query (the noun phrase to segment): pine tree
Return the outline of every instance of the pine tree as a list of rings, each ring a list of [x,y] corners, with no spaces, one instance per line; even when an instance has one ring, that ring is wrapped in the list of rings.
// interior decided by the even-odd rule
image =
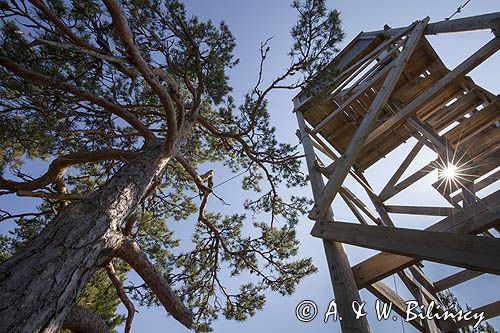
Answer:
[[[303,278],[316,270],[310,258],[297,259],[298,243],[294,230],[299,216],[308,208],[307,198],[282,196],[285,189],[306,184],[294,145],[278,143],[265,99],[272,90],[317,87],[322,83],[313,73],[331,71],[328,66],[343,35],[337,10],[327,10],[324,0],[293,1],[292,6],[298,10],[298,22],[290,31],[294,41],[289,54],[292,64],[266,87],[262,68],[269,51],[269,42],[262,43],[260,68],[255,71],[259,82],[249,90],[242,104],[236,107],[226,72],[238,64],[232,53],[236,43],[226,23],[205,22],[187,13],[183,4],[176,0],[91,1],[31,0],[1,0],[0,75],[0,194],[44,198],[37,211],[15,214],[2,209],[0,220],[15,220],[16,228],[0,238],[0,332],[53,332],[62,328],[78,332],[84,324],[87,331],[112,330],[124,320],[126,333],[130,330],[135,311],[131,298],[144,305],[159,305],[185,326],[208,332],[211,322],[221,314],[228,319],[245,320],[263,307],[268,288],[287,296]],[[227,216],[206,207],[210,196],[214,196],[214,172],[206,169],[207,163],[219,163],[235,173],[245,172],[241,190],[261,193],[258,199],[245,201],[245,209],[259,220],[253,221],[244,214]],[[197,216],[191,239],[182,243],[174,237],[175,228],[191,216]],[[36,159],[50,161],[44,175],[34,178],[22,171],[24,162]],[[128,270],[134,270],[145,282],[139,286],[124,282]],[[238,291],[227,288],[227,275],[245,278]],[[120,301],[129,310],[125,319],[115,313]]]

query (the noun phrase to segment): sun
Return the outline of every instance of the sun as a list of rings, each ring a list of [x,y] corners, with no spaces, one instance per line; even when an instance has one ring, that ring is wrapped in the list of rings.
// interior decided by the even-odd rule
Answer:
[[[458,167],[451,163],[449,163],[441,170],[442,174],[442,177],[447,179],[450,180],[455,179],[458,174]]]

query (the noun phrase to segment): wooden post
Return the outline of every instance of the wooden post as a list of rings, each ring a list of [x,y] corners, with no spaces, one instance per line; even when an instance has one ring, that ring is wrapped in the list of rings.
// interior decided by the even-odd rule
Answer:
[[[365,142],[368,133],[377,119],[380,112],[385,105],[410,57],[419,42],[429,18],[427,17],[415,27],[406,43],[405,47],[396,60],[381,88],[370,107],[346,149],[345,153],[341,156],[335,169],[330,179],[324,189],[321,198],[309,215],[310,218],[316,220],[323,218],[326,214],[340,187],[361,150]]]
[[[341,243],[339,243],[323,239],[323,243],[331,279],[340,316],[343,318],[340,322],[342,332],[354,332],[358,333],[365,332],[371,332],[366,317],[356,318],[352,310],[352,301],[362,302],[347,256]],[[297,119],[300,133],[300,138],[303,146],[311,184],[314,199],[318,200],[323,189],[324,183],[321,173],[316,169],[316,163],[314,150],[310,136],[306,132],[306,125],[302,112],[296,112]],[[326,219],[333,219],[333,212],[331,208],[327,212]]]

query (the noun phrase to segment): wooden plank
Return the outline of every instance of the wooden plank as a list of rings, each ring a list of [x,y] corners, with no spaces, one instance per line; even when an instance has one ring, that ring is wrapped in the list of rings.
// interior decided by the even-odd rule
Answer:
[[[484,274],[483,272],[475,271],[466,269],[454,274],[453,274],[434,283],[434,287],[437,292],[447,289],[459,284],[467,281]]]
[[[422,215],[441,216],[449,216],[456,213],[458,210],[454,208],[450,207],[441,207],[419,206],[408,206],[390,205],[386,205],[386,208],[389,213],[406,214]]]
[[[500,179],[500,169],[495,172],[489,176],[486,177],[478,182],[474,184],[474,192],[478,192],[483,189],[494,183]],[[462,195],[462,193],[457,193],[456,195],[451,198],[451,199],[454,203],[458,203],[463,200]]]
[[[357,208],[352,202],[344,193],[340,192],[340,194],[342,198],[351,211],[355,216],[356,218],[361,224],[368,225],[368,224],[364,218],[360,213]]]
[[[418,117],[414,116],[410,116],[407,123],[411,128],[419,132],[432,143],[433,148],[432,149],[446,161],[451,157],[456,155],[461,156],[464,154],[456,147],[447,141],[445,137],[440,136],[428,125],[422,122]]]
[[[421,37],[429,18],[427,17],[416,26],[405,45],[403,51],[399,54],[384,83],[363,120],[349,144],[345,152],[338,160],[339,163],[325,187],[321,198],[314,207],[309,216],[313,220],[320,219],[325,216],[330,206],[340,187],[361,150],[366,139],[366,135],[373,125],[382,109],[386,103],[402,72],[412,53]]]
[[[416,265],[415,265],[408,268],[414,278],[427,290],[435,297],[437,293],[435,289],[434,282],[429,279],[424,273],[420,267]]]
[[[449,142],[456,143],[467,141],[471,137],[476,135],[485,129],[490,126],[496,121],[500,120],[500,114],[499,110],[500,106],[500,101],[496,101],[489,104],[479,111],[472,114],[469,118],[465,118],[460,125],[456,126],[444,135]]]
[[[474,109],[483,102],[478,93],[473,90],[464,95],[462,95],[453,103],[448,105],[441,108],[437,111],[429,118],[426,121],[427,124],[437,131],[440,131],[456,121],[463,119],[464,115]]]
[[[376,47],[376,48],[369,53],[357,62],[349,67],[349,68],[344,70],[339,76],[339,80],[344,80],[347,76],[351,76],[355,72],[354,76],[358,75],[366,66],[370,62],[367,61],[379,56],[386,48],[392,45],[397,42],[400,38],[408,33],[413,27],[412,25],[408,27],[392,37],[387,39]],[[342,89],[340,87],[335,89]]]
[[[329,148],[329,147],[319,135],[314,134],[306,127],[306,132],[312,136],[314,145],[314,141],[322,147],[321,151],[327,156],[335,162],[339,157],[334,151]],[[372,189],[367,183],[365,178],[360,174],[356,172],[351,170],[349,173],[367,192],[375,194]],[[331,172],[329,173],[326,169],[328,168],[322,167],[318,167],[318,169],[321,173],[327,177],[331,176]],[[349,192],[348,194],[351,199],[350,201],[356,200],[357,198],[349,189],[345,188],[345,192]],[[362,205],[366,207],[363,203]]]
[[[500,275],[500,262],[498,258],[500,254],[500,239],[469,235],[400,228],[373,226],[341,222],[329,223],[325,221],[317,221],[310,234],[319,238],[380,250],[389,253],[407,256],[420,260],[426,260],[485,272]]]
[[[356,318],[352,310],[351,305],[353,301],[361,302],[361,299],[348,258],[341,243],[324,240],[323,245],[327,260],[331,281],[334,291],[340,315],[343,319],[340,324],[343,331],[348,331],[352,330],[358,332],[369,333],[370,329],[366,317]],[[306,126],[303,114],[295,111],[299,128],[300,137],[303,147],[305,155],[314,199],[317,200],[324,186],[324,182],[322,176],[316,168],[315,154],[311,137],[305,132]],[[326,213],[326,218],[333,219],[333,213],[331,209]]]
[[[428,25],[424,32],[425,35],[430,35],[460,32],[494,29],[500,19],[500,12],[496,12],[492,13],[450,20],[445,20],[428,24]],[[381,33],[391,36],[406,28],[393,28],[393,29],[368,32],[360,34],[360,38],[375,36]]]
[[[500,301],[496,301],[487,305],[479,307],[470,311],[473,313],[481,313],[481,311],[484,315],[484,320],[490,319],[496,317],[500,315]],[[470,321],[464,320],[458,322],[458,326],[463,327],[470,325],[473,325],[478,321],[474,319],[468,320]]]
[[[340,192],[346,196],[349,199],[364,213],[374,222],[379,225],[380,225],[384,224],[382,222],[372,210],[361,200],[352,192],[347,188],[343,186],[342,186],[340,190]]]
[[[336,109],[323,119],[320,123],[316,125],[312,131],[312,133],[317,133],[332,119],[338,114],[346,108],[359,97],[363,93],[370,88],[380,80],[388,73],[392,66],[386,66],[380,71],[372,78],[362,83],[356,91]]]
[[[429,300],[436,302],[437,298],[424,288],[415,280],[413,276],[404,270],[400,271],[398,275],[403,282],[414,297],[420,305],[427,307],[429,303]],[[441,331],[437,329],[436,321],[432,319],[425,318],[423,322],[425,328],[423,332],[432,333],[440,333]]]
[[[497,51],[500,47],[500,38],[496,37],[481,48],[450,72],[417,97],[383,124],[374,130],[368,137],[364,145],[365,148],[372,146],[379,138],[393,130],[404,122],[431,98],[435,96],[448,87],[451,83],[455,82],[480,64]]]
[[[478,202],[460,211],[453,216],[445,218],[425,230],[454,233],[464,233],[477,234],[489,229],[500,221],[500,192],[499,190]],[[388,276],[419,261],[416,259],[404,256],[391,254],[382,252],[369,258],[353,267],[355,278],[359,288],[363,288],[372,283]]]

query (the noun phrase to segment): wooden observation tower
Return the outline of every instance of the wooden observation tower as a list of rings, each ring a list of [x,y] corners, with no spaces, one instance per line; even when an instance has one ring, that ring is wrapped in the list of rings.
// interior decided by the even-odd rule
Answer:
[[[420,304],[441,303],[436,294],[485,273],[500,275],[500,241],[497,237],[500,224],[500,190],[481,197],[478,191],[496,186],[500,171],[500,99],[475,83],[467,74],[500,49],[500,12],[433,23],[427,18],[405,27],[358,34],[338,55],[333,63],[339,75],[320,100],[304,91],[294,98],[294,109],[298,122],[298,135],[303,145],[315,203],[309,217],[316,222],[310,234],[323,240],[343,332],[370,332],[366,317],[356,320],[350,304],[360,300],[359,290],[366,288],[383,302],[392,302],[394,311],[404,316],[406,307],[403,299],[381,280],[396,273]],[[425,36],[444,33],[455,33],[475,30],[493,30],[492,39],[451,71],[443,63]],[[439,179],[427,191],[437,191],[450,203],[447,207],[400,206],[390,205],[385,202],[438,168]],[[416,139],[416,144],[393,174],[388,174],[386,186],[377,194],[364,174],[365,170],[412,137]],[[395,225],[390,213],[442,216],[441,220],[423,230],[408,229]],[[453,332],[471,323],[466,321],[417,319],[409,322],[421,332]],[[420,264],[423,260],[460,267],[461,271],[438,281],[430,281]],[[342,243],[382,251],[352,267],[344,250]],[[338,194],[360,223],[347,223],[336,220],[330,205]],[[436,159],[404,179],[403,175],[425,145],[436,153]],[[344,185],[346,177],[356,180],[366,192],[372,204],[367,205]],[[490,318],[500,315],[500,300],[473,310]]]

